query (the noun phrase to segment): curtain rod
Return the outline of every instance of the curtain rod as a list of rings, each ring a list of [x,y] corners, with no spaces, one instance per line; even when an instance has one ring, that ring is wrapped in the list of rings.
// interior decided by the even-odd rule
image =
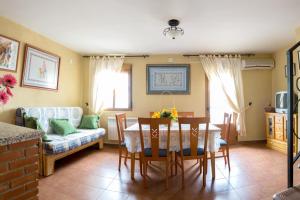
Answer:
[[[202,55],[205,56],[219,56],[223,57],[228,55],[231,56],[239,55],[249,57],[254,56],[256,55],[251,53],[241,54],[235,54],[233,53],[225,54],[221,53],[223,54],[185,54],[182,56],[187,57],[194,57]]]
[[[150,56],[148,55],[128,55],[123,57],[128,58],[142,57],[145,58]],[[93,56],[91,55],[87,55],[85,56],[82,57],[88,58]],[[105,55],[99,55],[99,57],[103,57]],[[110,56],[117,56],[117,55],[107,55]],[[118,55],[118,57],[119,56],[121,55]],[[96,54],[95,56],[97,56]]]

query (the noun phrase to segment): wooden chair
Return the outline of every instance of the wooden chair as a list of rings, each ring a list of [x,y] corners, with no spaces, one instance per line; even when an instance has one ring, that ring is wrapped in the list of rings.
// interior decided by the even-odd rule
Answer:
[[[217,156],[214,158],[221,158],[223,157],[225,162],[225,166],[228,162],[228,167],[230,171],[230,166],[229,149],[229,139],[230,131],[231,119],[232,115],[228,113],[224,113],[224,117],[221,136],[220,142],[219,140],[221,146],[220,147],[219,152],[222,152],[222,154],[221,156]],[[237,117],[235,116],[234,116],[235,118]]]
[[[143,175],[144,187],[146,187],[146,181],[148,162],[153,161],[164,161],[166,164],[166,188],[168,188],[168,181],[169,169],[171,166],[171,152],[169,151],[170,141],[170,123],[171,123],[170,119],[155,118],[139,118],[138,120],[139,124],[140,136],[142,153],[141,154],[141,158],[143,165]],[[159,142],[160,134],[159,125],[167,125],[167,139],[166,137],[167,144],[165,149],[161,149],[159,148],[160,140]],[[145,148],[144,139],[144,133],[143,126],[146,125],[150,126],[150,142],[151,140],[150,148]]]
[[[209,122],[209,118],[203,117],[199,117],[201,118],[178,118],[179,128],[180,147],[180,151],[176,153],[175,160],[175,172],[177,175],[177,165],[181,168],[182,174],[182,187],[184,187],[184,160],[200,160],[200,175],[201,173],[202,164],[201,160],[203,160],[203,187],[207,186],[206,185],[207,163],[207,146],[208,134]],[[188,148],[184,148],[183,145],[183,134],[182,125],[189,125],[190,127],[190,147]],[[204,145],[203,149],[198,147],[199,129],[199,125],[201,124],[205,124],[206,128],[205,127],[204,141]]]
[[[116,117],[117,129],[118,133],[118,137],[119,155],[119,162],[118,169],[120,172],[121,164],[121,159],[124,158],[124,165],[127,165],[127,159],[131,159],[131,156],[128,154],[130,154],[127,149],[125,143],[124,129],[126,129],[127,128],[126,115],[125,113],[119,113],[115,115]],[[135,157],[135,160],[139,160],[140,166],[140,173],[142,176],[142,163],[140,159],[141,155],[139,153],[139,157]]]
[[[194,117],[194,112],[178,112],[178,117]],[[150,118],[154,113],[155,112],[150,112]]]

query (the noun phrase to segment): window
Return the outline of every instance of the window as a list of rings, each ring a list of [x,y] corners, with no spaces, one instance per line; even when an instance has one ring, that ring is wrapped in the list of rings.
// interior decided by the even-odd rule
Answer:
[[[115,83],[108,84],[106,94],[107,95],[105,98],[104,107],[108,109],[105,110],[128,110],[132,109],[132,89],[131,85],[132,73],[131,65],[125,64],[124,64],[122,68],[122,69],[121,73],[113,74],[109,75],[111,76],[109,77],[114,76],[113,81]]]
[[[223,113],[228,112],[226,113],[230,113],[233,111],[232,110],[229,104],[223,91],[222,86],[213,81],[210,81],[209,85],[210,105],[210,119],[211,123],[216,124],[222,124],[223,122],[224,117]]]
[[[209,98],[209,106],[208,104],[209,110],[209,114],[211,123],[216,124],[222,124],[224,119],[224,117],[223,113],[227,112],[228,113],[232,113],[233,111],[231,107],[228,102],[227,98],[223,90],[222,85],[218,80],[213,80],[209,81],[209,85],[207,79],[208,88],[206,88],[210,91],[208,92]],[[222,79],[224,79],[229,89],[230,90],[226,91],[230,96],[234,96],[233,91],[234,93],[234,81],[230,76],[226,74],[222,74]]]

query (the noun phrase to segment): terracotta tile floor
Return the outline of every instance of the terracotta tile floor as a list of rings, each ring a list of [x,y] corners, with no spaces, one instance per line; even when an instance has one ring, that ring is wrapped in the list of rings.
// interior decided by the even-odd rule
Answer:
[[[207,175],[207,185],[205,189],[201,189],[202,185],[202,174],[199,176],[199,170],[194,161],[185,163],[186,174],[185,175],[185,189],[181,189],[180,169],[178,175],[170,178],[170,183],[169,190],[165,190],[165,185],[164,176],[159,169],[164,170],[162,164],[154,162],[148,173],[151,179],[148,183],[148,188],[144,190],[137,162],[136,165],[135,181],[130,180],[130,159],[128,162],[128,167],[122,166],[121,172],[117,171],[118,163],[118,158],[117,149],[111,146],[105,146],[104,150],[100,151],[95,147],[91,147],[67,158],[60,160],[56,163],[56,170],[54,175],[41,179],[39,185],[39,196],[41,200],[70,200],[68,199],[79,200],[91,199],[94,200],[108,200],[121,199],[134,200],[139,199],[144,200],[155,199],[159,200],[166,199],[186,199],[190,200],[195,199],[203,199],[207,200],[214,199],[221,200],[226,199],[231,200],[240,199],[244,200],[253,199],[272,199],[272,195],[286,187],[286,156],[276,151],[266,148],[264,144],[238,145],[231,147],[231,169],[230,174],[222,158],[216,159],[216,179],[212,182],[210,167]],[[300,183],[300,169],[295,169],[295,183]]]

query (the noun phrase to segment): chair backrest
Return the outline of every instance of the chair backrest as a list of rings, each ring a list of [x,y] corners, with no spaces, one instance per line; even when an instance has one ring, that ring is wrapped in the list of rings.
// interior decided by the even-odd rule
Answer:
[[[150,129],[149,128],[150,134],[150,146],[152,153],[152,158],[158,158],[159,156],[159,146],[160,140],[159,142],[160,134],[160,125],[167,125],[167,132],[166,139],[167,143],[165,151],[169,152],[170,140],[170,127],[171,121],[170,119],[160,118],[138,118],[141,146],[143,156],[145,156],[145,152],[144,137],[145,130],[143,130],[143,126],[146,125],[148,125]]]
[[[194,117],[194,112],[178,112],[178,117]],[[154,113],[155,112],[150,112],[150,118]]]
[[[194,117],[194,112],[178,112],[178,117],[187,117],[191,118]]]
[[[197,156],[199,136],[200,131],[199,129],[199,125],[201,124],[205,124],[204,143],[204,153],[206,153],[207,147],[208,132],[209,124],[210,119],[207,117],[202,117],[192,118],[187,117],[183,118],[178,118],[179,127],[180,147],[182,157],[183,155],[183,134],[182,125],[189,125],[190,137],[190,146],[191,152],[190,156]]]
[[[231,119],[232,115],[228,113],[224,113],[223,129],[223,134],[224,138],[227,142],[228,144],[229,140],[229,135],[230,131]]]
[[[124,133],[124,129],[126,129],[127,128],[126,115],[125,113],[119,113],[115,115],[116,117],[117,128],[118,134],[118,139],[119,145],[123,144],[125,141]]]

